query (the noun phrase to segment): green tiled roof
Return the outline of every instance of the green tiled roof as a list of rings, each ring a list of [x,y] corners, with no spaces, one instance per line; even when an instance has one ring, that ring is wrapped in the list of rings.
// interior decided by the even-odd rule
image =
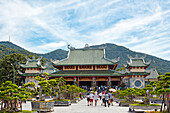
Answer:
[[[31,59],[26,56],[27,57],[25,57],[27,61],[26,64],[21,64],[19,65],[23,68],[40,68],[40,66],[43,70],[45,68],[41,65],[41,61],[39,61],[43,58],[41,57],[40,57],[37,59],[36,60],[34,56],[33,55],[32,59]]]
[[[20,76],[38,76],[42,74],[32,73],[22,73],[24,74],[20,74]]]
[[[50,76],[125,76],[122,74],[118,73],[108,70],[80,70],[82,71],[78,70],[73,70],[71,71],[58,71],[49,75]]]
[[[157,76],[159,76],[158,72],[156,71],[158,70],[151,68],[153,69],[146,71],[151,73],[150,74],[150,75],[145,78],[147,79],[157,79]]]
[[[150,63],[146,63],[145,64],[144,59],[130,59],[130,62],[127,62],[127,66],[134,67],[145,67],[150,65]]]
[[[131,72],[126,74],[130,75],[149,75],[151,73],[147,72]]]
[[[19,65],[23,68],[38,68],[42,66],[40,65],[39,64],[38,66],[37,61],[31,61],[27,62],[26,64],[23,64]]]
[[[58,61],[60,62],[53,64],[57,66],[58,65],[112,65],[118,62],[117,60],[117,62],[112,60],[110,60],[106,58],[105,57],[104,53],[104,49],[90,49],[86,48],[84,49],[70,49],[69,53],[68,54],[68,58],[65,59],[60,61]]]

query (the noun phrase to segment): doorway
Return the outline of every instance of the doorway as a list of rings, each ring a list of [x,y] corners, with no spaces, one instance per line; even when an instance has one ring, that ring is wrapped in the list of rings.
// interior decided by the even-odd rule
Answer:
[[[96,84],[98,87],[105,86],[107,86],[107,81],[97,81]]]
[[[90,81],[80,81],[79,84],[80,87],[87,90],[90,89],[91,85],[92,82]]]

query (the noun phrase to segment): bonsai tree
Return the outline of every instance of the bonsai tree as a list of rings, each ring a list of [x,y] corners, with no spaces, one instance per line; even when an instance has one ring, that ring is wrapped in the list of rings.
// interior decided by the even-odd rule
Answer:
[[[26,101],[30,94],[29,92],[25,92],[27,91],[23,88],[20,88],[15,84],[12,83],[12,81],[7,81],[1,85],[0,90],[0,98],[2,103],[1,104],[1,111],[5,111],[14,112],[19,111],[19,109],[17,105],[18,103],[18,99],[21,102],[20,105],[22,111],[22,101]]]
[[[146,85],[145,88],[142,89],[146,92],[144,92],[146,96],[144,103],[145,104],[150,104],[150,97],[152,97],[151,91],[153,91],[153,89],[152,85]]]
[[[155,83],[156,89],[155,87],[155,91],[158,92],[156,93],[162,95],[162,100],[163,98],[161,109],[161,111],[165,111],[165,104],[167,100],[167,112],[170,112],[169,96],[170,94],[170,72],[168,72],[163,75],[160,75],[156,78],[158,78],[158,82]]]
[[[75,99],[76,95],[78,91],[78,87],[75,85],[71,85],[68,90],[68,91],[70,95],[70,99]]]
[[[63,99],[64,99],[64,98],[63,94],[65,93],[67,88],[66,85],[66,80],[62,77],[58,78],[56,78],[57,85],[56,90],[57,91],[56,95],[56,99],[60,99],[58,100]]]
[[[39,87],[35,87],[35,83],[31,82],[33,83],[27,83],[23,86],[27,88],[27,90],[31,91],[32,95],[35,96],[37,95],[35,94],[39,95],[39,99],[40,101],[44,101],[44,98],[50,94],[51,92],[50,85],[47,80],[46,80],[43,78],[39,76],[35,77],[35,80],[39,81],[38,86],[39,84]]]
[[[118,96],[121,100],[122,97],[122,99],[126,98],[127,100],[127,101],[131,102],[135,101],[133,100],[136,94],[137,94],[135,89],[133,88],[128,88],[125,90],[120,90]]]
[[[52,79],[47,82],[50,84],[52,90],[53,88],[53,94],[54,92],[53,97],[54,95],[54,101],[55,99],[60,100],[66,98],[64,96],[64,92],[65,94],[68,90],[67,91],[67,86],[64,78],[62,77],[60,78]]]
[[[127,91],[123,90],[119,90],[118,93],[117,97],[120,99],[125,99],[125,98],[127,95]]]

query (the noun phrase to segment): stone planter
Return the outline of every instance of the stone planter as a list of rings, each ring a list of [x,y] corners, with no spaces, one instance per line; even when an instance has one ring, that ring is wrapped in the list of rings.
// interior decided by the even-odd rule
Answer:
[[[119,106],[129,106],[130,103],[121,103],[120,101]]]
[[[162,103],[163,100],[153,99],[151,99],[151,103]]]
[[[39,111],[51,112],[54,111],[54,102],[38,101],[33,101],[32,103],[31,101],[32,110]]]
[[[135,111],[135,109],[149,110],[153,110],[158,111],[156,110],[161,108],[161,106],[137,106],[129,105],[129,111],[133,111],[131,110]]]
[[[71,101],[54,101],[54,105],[57,106],[67,106],[71,105]]]
[[[119,103],[121,101],[126,101],[126,99],[118,99],[114,102]]]
[[[77,103],[79,101],[75,100],[71,100],[71,103]]]

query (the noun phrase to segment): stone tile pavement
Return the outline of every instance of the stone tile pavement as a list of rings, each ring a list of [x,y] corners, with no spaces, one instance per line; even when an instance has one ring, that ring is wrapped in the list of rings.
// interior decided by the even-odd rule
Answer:
[[[98,100],[98,105],[95,107],[93,102],[93,106],[87,106],[87,102],[86,99],[84,99],[77,103],[72,103],[72,105],[70,106],[55,106],[54,108],[54,112],[51,113],[145,113],[144,110],[138,109],[136,110],[135,108],[135,112],[131,112],[127,111],[129,110],[129,107],[121,107],[117,105],[119,104],[114,102],[114,106],[107,107],[103,106],[101,106],[101,102],[102,101]],[[24,102],[22,105],[23,110],[32,110],[31,107],[31,102],[29,101],[27,101],[26,105]],[[153,110],[147,110],[150,111],[155,111]],[[45,113],[47,112],[43,112],[41,113]],[[49,111],[48,113],[50,113]]]
[[[85,98],[84,100],[82,100],[79,102],[75,104],[73,104],[70,106],[65,106],[59,107],[61,106],[55,106],[54,108],[54,112],[51,113],[130,113],[128,112],[129,108],[130,107],[121,107],[117,105],[119,104],[114,102],[114,106],[107,107],[101,106],[101,102],[102,101],[98,100],[98,104],[95,108],[94,104],[93,106],[87,106],[87,102]],[[31,103],[27,101],[26,105],[24,102],[23,105],[23,110],[31,110]]]

